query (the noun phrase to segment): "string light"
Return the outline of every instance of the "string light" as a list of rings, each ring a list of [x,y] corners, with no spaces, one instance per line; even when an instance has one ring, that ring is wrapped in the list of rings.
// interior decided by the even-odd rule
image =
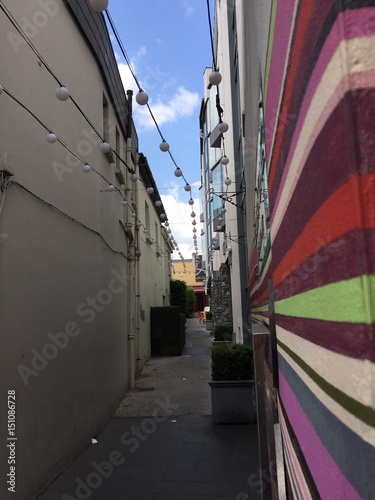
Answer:
[[[46,136],[48,142],[52,144],[57,142],[57,136],[53,133],[52,132],[48,134],[47,137]]]
[[[228,123],[221,121],[218,126],[219,131],[222,133],[224,133],[228,131],[229,127]]]
[[[149,99],[148,94],[144,91],[141,88],[138,93],[136,95],[136,101],[138,104],[143,106],[147,104]]]
[[[161,142],[159,147],[162,152],[167,152],[169,151],[169,147],[170,147],[168,143],[164,140]]]
[[[57,88],[55,92],[57,98],[61,101],[65,101],[69,99],[70,94],[68,89],[64,86],[61,86]]]
[[[105,154],[109,152],[111,150],[111,146],[106,142],[102,142],[99,146],[100,150]]]
[[[220,84],[222,80],[222,76],[220,72],[215,70],[211,72],[211,73],[209,76],[209,81],[211,84],[216,86]]]
[[[83,172],[88,173],[91,171],[91,166],[89,164],[85,163],[82,167]]]

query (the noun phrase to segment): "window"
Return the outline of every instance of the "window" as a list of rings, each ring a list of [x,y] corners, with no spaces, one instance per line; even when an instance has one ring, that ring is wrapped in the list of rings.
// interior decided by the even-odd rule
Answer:
[[[265,145],[264,115],[263,106],[263,95],[261,90],[260,94],[259,117],[259,126],[257,151],[256,188],[256,192],[254,212],[255,224],[255,232],[257,248],[258,258],[261,262],[268,257],[266,253],[268,246],[269,232],[270,228],[269,219],[270,216],[269,211],[268,188],[268,175],[266,162]]]

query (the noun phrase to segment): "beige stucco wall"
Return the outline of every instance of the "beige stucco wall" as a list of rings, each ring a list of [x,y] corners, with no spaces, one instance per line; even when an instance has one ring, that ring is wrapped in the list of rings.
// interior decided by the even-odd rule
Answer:
[[[139,242],[128,208],[123,207],[118,193],[108,191],[106,182],[93,172],[83,173],[80,165],[60,143],[50,144],[46,141],[47,131],[4,92],[0,97],[0,152],[11,154],[15,183],[8,188],[0,220],[0,338],[1,394],[3,400],[8,389],[16,390],[17,439],[16,499],[31,498],[75,456],[91,443],[90,438],[98,433],[134,380],[137,355],[144,362],[149,355],[149,305],[162,305],[162,294],[169,295],[168,266],[166,258],[158,268],[154,264],[160,260],[142,248],[140,260],[133,259],[136,248],[131,248],[124,228],[127,222],[132,222],[131,232],[135,243]],[[50,11],[43,10],[44,3],[36,0],[6,1],[2,2],[29,35],[30,40],[94,125],[102,134],[103,128],[103,92],[109,104],[110,145],[116,147],[116,125],[120,133],[120,154],[124,158],[126,154],[125,142],[104,81],[93,56],[70,12],[62,1],[50,2]],[[117,188],[121,187],[115,175],[115,167],[98,148],[99,139],[71,101],[61,102],[55,97],[56,81],[0,11],[0,36],[1,84],[87,162]],[[147,312],[146,320],[141,322],[137,294]],[[8,498],[4,480],[0,487],[0,498]],[[126,191],[126,196],[141,204],[135,192]],[[1,447],[1,464],[6,464],[6,448]],[[5,439],[2,425],[1,443]],[[127,181],[130,190],[136,187]]]

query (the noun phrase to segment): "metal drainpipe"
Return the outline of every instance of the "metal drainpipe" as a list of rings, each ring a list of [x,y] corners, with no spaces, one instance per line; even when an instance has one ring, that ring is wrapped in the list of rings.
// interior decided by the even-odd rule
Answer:
[[[129,386],[130,390],[134,390],[135,386],[135,326],[136,311],[135,308],[136,281],[136,263],[135,259],[136,255],[136,246],[135,241],[129,245],[129,280],[131,284],[129,288],[130,297],[129,302],[129,313],[130,321],[128,324],[128,348],[129,370]],[[127,90],[127,94],[129,109],[127,124],[126,156],[127,165],[132,166],[132,100],[133,90]],[[130,188],[127,192],[132,196],[132,191]],[[127,217],[126,221],[129,222],[129,215],[127,210]],[[134,239],[136,239],[136,232],[134,232]]]

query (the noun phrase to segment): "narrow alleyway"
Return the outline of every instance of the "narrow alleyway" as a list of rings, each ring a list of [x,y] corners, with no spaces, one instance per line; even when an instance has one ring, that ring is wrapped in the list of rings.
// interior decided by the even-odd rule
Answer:
[[[211,338],[204,325],[200,325],[197,318],[187,319],[186,344],[182,357],[151,358],[146,364],[136,382],[136,388],[125,397],[97,440],[67,469],[62,473],[40,498],[44,500],[65,500],[80,499],[111,500],[242,500],[259,498],[260,486],[258,463],[257,425],[214,425],[211,420],[210,390],[208,384],[210,372],[210,354]]]

